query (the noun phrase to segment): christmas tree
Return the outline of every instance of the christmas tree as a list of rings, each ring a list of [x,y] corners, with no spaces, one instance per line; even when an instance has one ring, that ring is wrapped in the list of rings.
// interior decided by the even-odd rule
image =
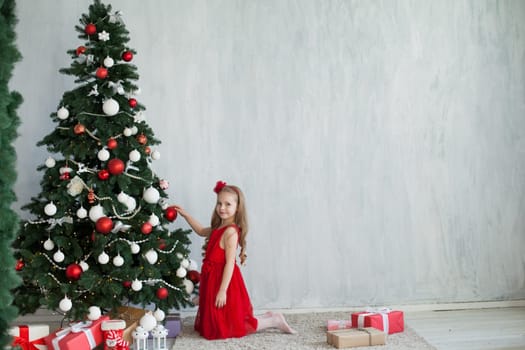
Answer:
[[[160,153],[151,147],[160,143],[145,120],[144,106],[136,99],[139,89],[135,82],[138,78],[137,69],[132,63],[136,51],[128,46],[129,36],[122,19],[122,14],[97,0],[89,7],[89,13],[81,16],[80,24],[75,27],[83,44],[67,52],[72,60],[70,67],[61,69],[61,73],[76,77],[76,88],[65,93],[51,118],[58,126],[37,145],[44,146],[52,155],[37,169],[44,172],[41,182],[42,192],[23,208],[36,217],[23,222],[15,245],[19,271],[24,283],[15,290],[15,303],[24,314],[33,312],[40,306],[61,311],[71,319],[94,318],[100,313],[128,302],[143,305],[154,304],[162,311],[191,304],[189,298],[193,284],[185,278],[190,263],[188,259],[189,231],[180,229],[170,231],[169,225],[176,219],[177,211],[169,205],[166,191],[168,182],[159,178],[152,169],[152,163],[160,158]]]
[[[16,139],[19,121],[16,110],[22,99],[19,93],[9,91],[8,85],[15,63],[21,56],[15,45],[15,33],[14,28],[17,21],[15,14],[15,0],[0,0],[0,160],[0,172],[1,176],[0,183],[0,193],[2,193],[0,204],[0,272],[3,282],[0,286],[0,350],[11,341],[11,337],[7,332],[11,322],[16,316],[16,310],[12,305],[12,299],[11,290],[19,281],[13,269],[15,262],[12,253],[11,245],[18,229],[18,215],[10,208],[16,198],[12,188],[16,178],[15,163],[16,153],[12,143]]]

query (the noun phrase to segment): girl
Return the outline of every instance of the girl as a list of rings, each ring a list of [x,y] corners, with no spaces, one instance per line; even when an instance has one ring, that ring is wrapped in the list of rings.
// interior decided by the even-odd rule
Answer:
[[[239,254],[241,265],[246,261],[246,235],[248,230],[247,217],[244,196],[238,187],[218,181],[214,189],[217,194],[217,200],[211,221],[211,227],[204,227],[193,218],[180,206],[174,206],[197,234],[206,238],[203,248],[205,252],[202,266],[201,275],[199,304],[194,327],[202,336],[208,339],[220,339],[243,336],[267,328],[277,328],[286,333],[295,333],[280,313],[268,312],[260,316],[254,316],[252,307],[247,290],[235,257],[238,245],[241,249]]]

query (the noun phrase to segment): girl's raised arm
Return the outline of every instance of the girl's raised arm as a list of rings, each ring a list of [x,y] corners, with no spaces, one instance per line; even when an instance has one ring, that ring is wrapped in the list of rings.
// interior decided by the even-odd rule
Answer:
[[[175,205],[173,206],[177,211],[188,223],[191,227],[199,236],[206,237],[211,233],[211,227],[204,227],[181,207],[179,205]]]

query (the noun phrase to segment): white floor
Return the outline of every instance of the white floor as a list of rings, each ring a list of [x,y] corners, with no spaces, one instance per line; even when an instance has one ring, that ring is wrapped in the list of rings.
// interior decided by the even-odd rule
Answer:
[[[426,311],[408,312],[405,316],[406,322],[422,337],[439,350],[483,350],[487,349],[510,350],[525,349],[525,307],[513,307],[511,308],[493,308],[458,310],[440,311]]]

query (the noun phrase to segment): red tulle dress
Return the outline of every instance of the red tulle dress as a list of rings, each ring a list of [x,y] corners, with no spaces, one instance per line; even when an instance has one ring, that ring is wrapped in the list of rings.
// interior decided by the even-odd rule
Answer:
[[[235,263],[231,280],[227,289],[227,297],[225,306],[221,308],[215,307],[215,300],[221,284],[225,262],[225,250],[220,247],[220,240],[225,230],[229,227],[234,227],[239,234],[240,230],[235,224],[213,230],[209,240],[202,266],[199,294],[199,304],[194,327],[205,339],[221,339],[244,336],[256,332],[258,320],[253,315],[253,308],[239,268]]]

